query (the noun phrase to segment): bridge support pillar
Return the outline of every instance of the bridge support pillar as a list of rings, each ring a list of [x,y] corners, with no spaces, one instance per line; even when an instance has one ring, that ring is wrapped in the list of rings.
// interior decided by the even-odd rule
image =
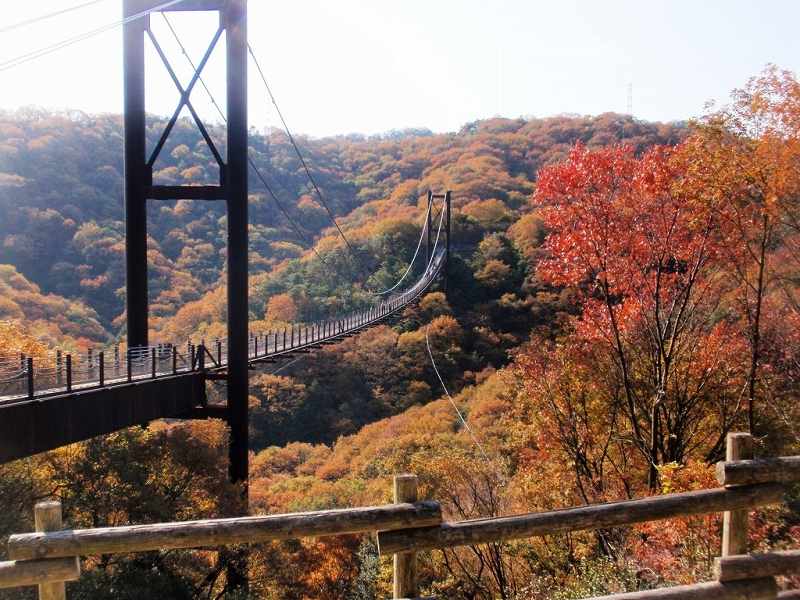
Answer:
[[[191,65],[196,72],[188,84],[180,82],[150,26],[150,15],[128,21],[124,27],[125,131],[125,186],[128,347],[148,345],[148,316],[146,200],[225,200],[227,209],[227,363],[228,420],[230,428],[229,474],[231,481],[242,486],[240,504],[233,509],[238,515],[247,513],[247,487],[249,467],[248,418],[248,170],[247,71],[247,0],[187,0],[164,7],[162,0],[124,0],[124,15],[128,17],[161,7],[164,12],[218,11],[219,25],[201,62]],[[219,185],[194,187],[153,185],[153,168],[184,106],[188,107],[197,126],[219,167]],[[217,149],[204,124],[191,105],[191,94],[224,31],[226,43],[227,90],[227,156]],[[179,104],[147,158],[145,104],[145,36],[149,37],[180,93]],[[228,559],[228,588],[246,587],[246,553],[236,553]]]
[[[432,248],[432,234],[431,230],[432,224],[432,211],[433,195],[431,190],[429,190],[427,196],[427,215],[425,227],[426,227],[426,266],[430,263]]]
[[[443,209],[446,209],[446,240],[445,255],[444,278],[444,282],[445,294],[448,290],[449,284],[449,267],[451,243],[451,193],[448,189],[445,194],[444,205]]]
[[[126,306],[128,341],[128,347],[148,345],[148,296],[146,199],[145,188],[151,178],[146,162],[145,83],[145,34],[149,25],[149,16],[125,23],[123,37],[124,81],[124,107],[125,235],[126,257]],[[139,13],[142,9],[142,0],[125,0],[123,10],[126,18]]]
[[[229,0],[224,11],[224,19],[227,35],[227,87],[228,133],[227,198],[228,218],[227,222],[228,248],[227,256],[228,348],[228,380],[227,384],[230,431],[230,474],[232,481],[246,486],[248,478],[248,395],[248,243],[247,78],[247,0]]]

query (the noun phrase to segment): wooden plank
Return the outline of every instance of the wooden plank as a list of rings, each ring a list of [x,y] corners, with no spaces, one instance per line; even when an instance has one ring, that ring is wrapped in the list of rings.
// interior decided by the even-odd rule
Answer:
[[[715,575],[719,581],[729,581],[781,575],[793,575],[800,574],[800,550],[787,550],[759,554],[743,555],[738,555],[719,558],[715,559]]]
[[[731,462],[718,462],[716,468],[717,478],[721,485],[743,485],[772,482],[783,483],[790,483],[800,481],[800,456],[790,456],[777,458],[746,460]]]
[[[416,553],[412,552],[394,554],[393,561],[393,596],[397,599],[418,596],[416,572]],[[416,502],[418,498],[418,481],[416,475],[410,474],[400,474],[394,476],[394,502]]]
[[[545,512],[443,524],[439,526],[378,533],[379,552],[384,555],[407,551],[470,545],[575,531],[601,529],[669,518],[721,512],[727,510],[761,506],[782,501],[784,489],[780,484],[764,484],[756,486],[745,486],[734,488],[719,488],[658,496],[633,500],[591,505]]]
[[[50,582],[72,581],[78,579],[80,575],[80,568],[77,558],[73,557],[63,558],[38,560],[30,561],[12,561],[0,562],[0,588],[8,588],[30,586]]]
[[[403,528],[441,523],[441,509],[437,502],[420,502],[300,513],[129,526],[78,530],[68,530],[50,533],[29,533],[12,535],[8,542],[8,555],[15,559],[27,559],[137,552],[164,549],[192,548],[261,542],[306,537],[317,537]]]
[[[733,511],[725,511],[723,515],[723,528],[721,548],[722,556],[742,554],[747,553],[749,512],[746,508]],[[749,433],[739,432],[729,432],[726,437],[726,461],[735,461],[752,459],[754,442],[753,438]]]
[[[57,531],[62,529],[63,525],[61,503],[57,501],[38,502],[34,507],[35,525],[36,531],[40,532]],[[62,580],[57,582],[49,582],[39,583],[39,600],[66,600],[66,593],[65,584]]]
[[[594,597],[588,600],[774,600],[777,595],[777,585],[774,578],[721,583],[713,582],[635,592]]]

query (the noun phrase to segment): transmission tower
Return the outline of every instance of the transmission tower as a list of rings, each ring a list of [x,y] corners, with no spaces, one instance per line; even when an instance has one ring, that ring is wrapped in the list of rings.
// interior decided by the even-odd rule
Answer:
[[[631,116],[633,115],[633,84],[629,83],[627,87],[627,114]]]

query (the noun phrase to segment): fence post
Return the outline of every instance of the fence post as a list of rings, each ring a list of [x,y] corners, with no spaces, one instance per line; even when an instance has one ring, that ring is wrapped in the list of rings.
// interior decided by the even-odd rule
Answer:
[[[723,521],[722,557],[747,553],[749,509],[734,510],[724,512]],[[727,434],[726,443],[726,461],[748,460],[753,458],[753,437],[749,433],[733,432]]]
[[[60,501],[47,501],[37,503],[34,508],[35,526],[36,532],[57,531],[63,529],[62,512],[62,507]],[[66,600],[65,582],[56,582],[54,583],[45,583],[39,584],[38,596],[39,600]]]
[[[61,386],[63,381],[63,357],[62,352],[59,348],[56,352],[56,382],[57,386]]]
[[[418,595],[416,571],[416,552],[405,552],[393,555],[393,594],[395,599],[416,597]],[[394,503],[416,502],[418,498],[418,480],[416,475],[410,474],[399,474],[394,476]]]
[[[99,387],[103,387],[105,383],[105,364],[104,351],[100,351],[98,355],[98,367]]]
[[[66,354],[66,388],[67,392],[72,392],[72,358],[71,354]]]
[[[35,393],[34,384],[34,371],[33,358],[29,357],[26,360],[26,369],[27,389],[27,393],[29,398],[33,398]]]

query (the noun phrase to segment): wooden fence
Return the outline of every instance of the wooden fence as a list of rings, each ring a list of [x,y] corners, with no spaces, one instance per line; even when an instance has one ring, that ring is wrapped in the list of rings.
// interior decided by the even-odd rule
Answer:
[[[421,550],[469,545],[585,530],[593,530],[677,517],[724,512],[721,556],[714,565],[717,581],[608,596],[602,600],[684,599],[699,600],[800,600],[800,590],[779,592],[775,576],[800,574],[800,550],[747,555],[748,510],[782,501],[786,485],[800,481],[800,457],[753,460],[752,437],[738,433],[728,435],[726,461],[717,465],[719,488],[496,518],[444,523],[438,502],[418,500],[416,476],[407,474],[394,476],[394,504],[379,506],[276,515],[77,530],[63,529],[60,503],[52,501],[35,505],[35,533],[14,534],[8,539],[9,562],[0,562],[0,588],[39,585],[39,599],[58,600],[66,599],[65,582],[80,578],[80,556],[185,548],[216,547],[228,544],[253,543],[296,538],[377,532],[379,554],[394,556],[394,598],[412,598],[419,594],[416,570],[416,554]]]

